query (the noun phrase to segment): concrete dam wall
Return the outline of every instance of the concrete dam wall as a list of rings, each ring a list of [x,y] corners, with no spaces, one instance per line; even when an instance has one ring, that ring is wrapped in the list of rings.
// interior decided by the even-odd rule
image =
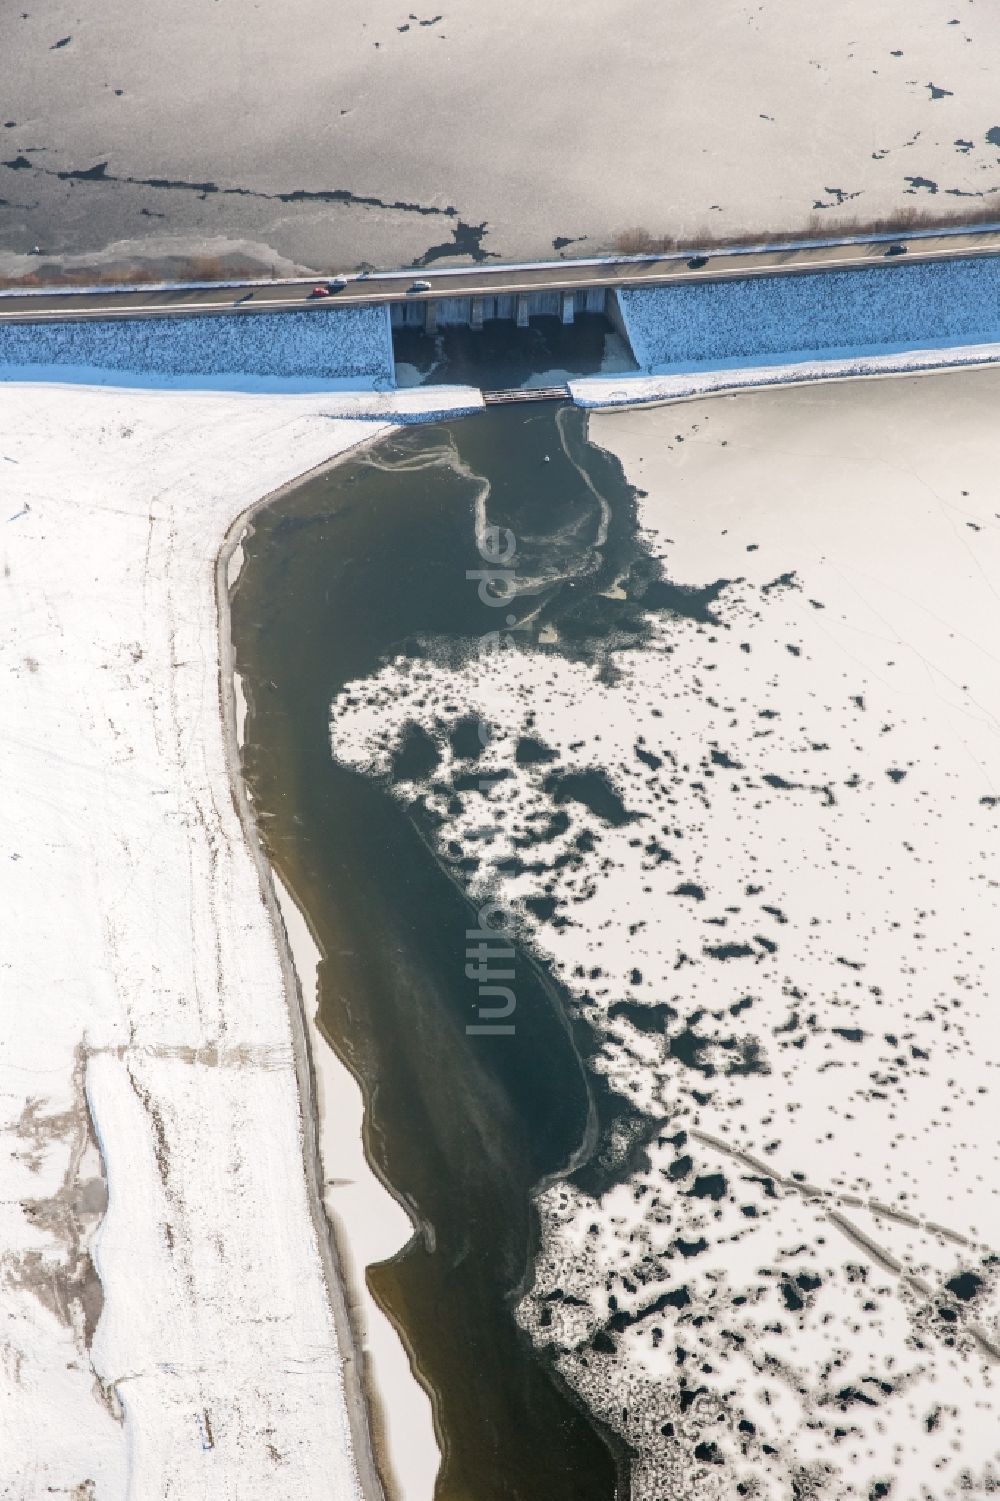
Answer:
[[[561,290],[524,293],[499,293],[495,295],[439,298],[392,304],[390,310],[392,328],[421,328],[430,333],[441,327],[454,326],[481,327],[485,321],[512,321],[525,328],[533,316],[557,317],[565,324],[572,324],[577,313],[604,313],[610,298],[605,286],[566,291]]]
[[[638,287],[585,286],[503,292],[533,268],[498,268],[496,293],[454,297],[451,286],[392,301],[333,307],[327,303],[283,311],[227,311],[155,316],[143,310],[116,317],[73,317],[0,322],[0,368],[10,377],[130,384],[186,384],[206,389],[306,389],[324,386],[384,391],[395,386],[392,331],[413,327],[430,332],[456,325],[478,329],[495,318],[527,328],[533,318],[555,318],[568,325],[580,314],[605,313],[623,336],[643,374],[657,376],[868,357],[958,346],[1000,344],[1000,255],[963,253],[921,261],[903,255],[849,268],[773,270],[741,274],[739,266],[713,279],[710,268],[696,278]],[[627,277],[636,268],[607,266],[607,275]]]
[[[619,289],[616,295],[622,326],[641,370],[655,374],[743,364],[776,364],[787,360],[830,359],[864,352],[897,351],[1000,341],[1000,257],[984,256],[925,262],[888,261],[870,268],[767,275],[638,289]]]
[[[316,383],[382,390],[395,384],[388,311],[382,306],[288,312],[128,318],[0,324],[0,365],[7,375],[54,379],[78,378],[93,382],[135,384],[137,376],[144,384],[183,383],[208,388],[234,388],[250,384],[298,387]]]

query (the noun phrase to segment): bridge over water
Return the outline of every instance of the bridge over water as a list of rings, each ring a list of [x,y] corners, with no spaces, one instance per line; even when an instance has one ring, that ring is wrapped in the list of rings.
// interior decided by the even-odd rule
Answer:
[[[383,386],[393,384],[392,330],[480,329],[498,319],[524,328],[540,317],[570,324],[581,314],[605,314],[628,341],[640,370],[649,373],[839,357],[850,354],[1000,342],[1000,225],[889,236],[708,249],[703,251],[518,265],[482,265],[352,276],[331,296],[314,297],[312,280],[80,288],[15,289],[0,292],[0,366],[37,376],[57,370],[126,372],[220,383],[241,377]]]

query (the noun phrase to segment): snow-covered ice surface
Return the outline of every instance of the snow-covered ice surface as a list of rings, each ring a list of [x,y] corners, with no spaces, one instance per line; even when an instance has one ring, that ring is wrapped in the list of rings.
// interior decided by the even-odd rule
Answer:
[[[637,490],[644,537],[672,581],[692,588],[649,617],[646,641],[571,660],[550,648],[395,659],[332,706],[333,753],[348,764],[386,775],[407,723],[421,724],[440,749],[432,784],[396,783],[401,799],[422,801],[441,822],[441,857],[478,866],[481,889],[518,908],[524,931],[600,1039],[595,1063],[621,1107],[592,1168],[599,1189],[558,1181],[541,1194],[542,1238],[534,1280],[517,1317],[570,1383],[634,1448],[633,1496],[924,1501],[992,1494],[1000,1483],[1000,1188],[995,1095],[999,1051],[995,1027],[1000,865],[1000,682],[996,626],[1000,580],[998,371],[731,395],[687,407],[593,415],[591,438],[617,453]],[[492,727],[473,793],[451,753],[448,728],[471,712]]]
[[[792,276],[766,276],[656,288],[620,289],[616,294],[635,357],[642,369],[656,374],[718,362],[759,361],[766,355],[847,357],[860,351],[994,342],[1000,339],[1000,256],[930,262],[901,262],[856,270],[810,272]]]
[[[188,253],[256,253],[264,275],[271,271],[269,246],[305,266],[397,266],[495,255],[511,261],[608,249],[616,233],[639,225],[656,235],[798,230],[814,212],[826,224],[854,214],[870,219],[916,205],[955,216],[991,201],[1000,186],[995,58],[1000,54],[1000,8],[983,0],[842,0],[822,8],[786,0],[644,0],[503,0],[409,10],[395,0],[339,0],[332,26],[329,0],[300,0],[248,8],[231,1],[176,0],[151,15],[128,0],[52,1],[0,9],[0,55],[8,60],[0,135],[0,271],[23,275],[85,253],[92,263]]]
[[[307,1188],[294,1045],[279,946],[232,799],[220,715],[215,558],[227,528],[255,499],[388,426],[387,418],[345,419],[346,398],[207,394],[0,384],[0,987],[3,1005],[0,1069],[0,1494],[22,1499],[51,1494],[216,1501],[357,1497],[360,1483],[352,1431],[364,1432],[363,1415],[349,1410],[338,1338]]]
[[[123,375],[134,375],[136,383],[154,386],[176,377],[199,377],[203,386],[246,387],[251,372],[254,381],[317,382],[387,387],[393,384],[393,359],[387,307],[327,308],[301,312],[226,314],[203,316],[0,324],[0,367],[17,368],[24,379],[74,379],[121,384]]]

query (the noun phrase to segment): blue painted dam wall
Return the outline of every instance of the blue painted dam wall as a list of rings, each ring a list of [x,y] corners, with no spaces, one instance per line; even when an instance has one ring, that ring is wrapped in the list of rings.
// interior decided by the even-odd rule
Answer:
[[[621,320],[640,367],[651,374],[744,363],[776,363],[791,359],[830,358],[857,353],[1000,341],[1000,255],[907,263],[902,259],[863,269],[822,271],[617,291]]]
[[[967,256],[923,262],[895,259],[856,269],[810,271],[617,290],[606,298],[608,310],[620,325],[642,370],[655,374],[963,345],[1000,343],[1000,255]],[[391,311],[387,305],[274,312],[0,324],[0,368],[9,376],[152,385],[168,383],[210,388],[299,389],[321,386],[386,389],[395,385],[390,322],[463,322],[517,315],[516,302],[525,302],[524,313],[553,312],[571,322],[574,310],[605,304],[602,288],[577,293],[532,294],[537,308],[526,298],[432,299]]]
[[[6,373],[39,378],[103,379],[110,383],[183,384],[209,388],[334,385],[382,389],[395,384],[388,310],[381,306],[310,311],[0,324],[0,367],[8,367]]]

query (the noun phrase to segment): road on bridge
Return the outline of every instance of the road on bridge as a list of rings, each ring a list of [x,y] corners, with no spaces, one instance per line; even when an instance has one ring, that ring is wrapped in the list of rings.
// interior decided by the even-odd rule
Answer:
[[[892,238],[884,235],[867,240],[728,249],[530,265],[481,265],[350,275],[344,289],[325,299],[309,296],[317,279],[179,286],[167,289],[145,286],[96,290],[8,291],[0,293],[0,321],[33,322],[143,316],[192,316],[208,313],[248,314],[306,308],[320,312],[336,307],[538,292],[576,291],[602,287],[638,287],[906,263],[1000,254],[1000,228],[955,232],[945,231]],[[412,291],[414,281],[428,284],[424,290]]]

